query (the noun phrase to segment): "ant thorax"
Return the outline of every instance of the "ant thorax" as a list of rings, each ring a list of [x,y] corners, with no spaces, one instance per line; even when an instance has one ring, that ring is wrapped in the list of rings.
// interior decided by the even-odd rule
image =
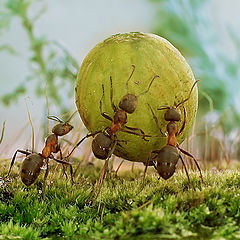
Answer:
[[[167,121],[180,121],[181,117],[181,112],[178,108],[174,107],[170,107],[165,113],[164,115],[164,119]]]
[[[137,96],[136,96],[133,94],[126,94],[126,95],[122,97],[121,101],[119,103],[119,108],[120,108],[130,114],[132,114],[135,110],[137,106],[138,102]]]
[[[100,132],[102,133],[97,134],[93,140],[92,143],[92,148],[93,154],[94,154],[96,158],[101,159],[105,159],[107,158],[112,146],[113,141],[110,136],[106,133]]]

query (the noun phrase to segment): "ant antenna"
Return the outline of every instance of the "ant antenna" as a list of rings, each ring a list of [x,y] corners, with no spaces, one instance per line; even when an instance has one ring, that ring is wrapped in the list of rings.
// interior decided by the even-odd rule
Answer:
[[[68,122],[72,119],[75,114],[76,114],[77,110],[73,112],[73,113],[66,122]]]
[[[152,79],[149,85],[147,90],[136,96],[138,97],[147,93],[149,90],[154,80],[158,77],[160,76],[156,75],[152,78]]]
[[[162,105],[164,106],[160,106],[157,110],[161,110],[170,109],[170,107],[166,105]]]
[[[57,117],[55,116],[47,116],[47,118],[61,123],[64,123],[64,121],[63,121]],[[65,123],[69,122],[73,117],[77,111],[77,110],[73,112],[73,113]]]
[[[189,99],[194,87],[197,83],[198,82],[201,80],[196,80],[193,85],[191,89],[188,97],[184,100],[178,104],[177,103],[176,108],[180,106],[182,104],[189,100]]]
[[[47,118],[52,120],[55,121],[62,123],[64,123],[62,120],[55,116],[47,116]]]
[[[128,83],[132,76],[135,70],[135,65],[132,64],[133,69],[126,83],[126,88],[128,94]]]

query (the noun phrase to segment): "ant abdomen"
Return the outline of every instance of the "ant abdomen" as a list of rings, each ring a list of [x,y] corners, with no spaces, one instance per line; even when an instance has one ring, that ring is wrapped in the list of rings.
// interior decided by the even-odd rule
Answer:
[[[112,146],[112,139],[107,135],[102,132],[98,134],[97,134],[95,138],[93,139],[92,144],[92,150],[96,158],[105,160],[107,158]]]
[[[66,122],[67,123],[60,123],[56,125],[52,128],[52,132],[58,136],[62,136],[65,135],[70,132],[73,128],[73,126]]]
[[[27,187],[34,183],[38,176],[39,176],[41,168],[43,164],[43,158],[38,154],[35,153],[28,155],[24,160],[22,164],[20,174],[22,181]]]
[[[181,113],[175,108],[172,107],[170,108],[166,111],[164,115],[164,119],[167,121],[180,121],[181,117]]]
[[[126,95],[122,97],[121,101],[119,103],[119,108],[120,108],[130,114],[132,114],[135,110],[137,106],[138,102],[137,96],[136,96],[133,94],[126,94]]]
[[[166,145],[158,152],[157,161],[157,170],[160,176],[166,180],[171,177],[174,173],[176,169],[176,165],[178,161],[179,157],[179,155],[176,147],[170,145]]]

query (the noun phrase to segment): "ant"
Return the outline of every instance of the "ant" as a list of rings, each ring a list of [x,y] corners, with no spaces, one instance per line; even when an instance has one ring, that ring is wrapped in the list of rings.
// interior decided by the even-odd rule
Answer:
[[[26,155],[26,157],[23,161],[21,167],[20,174],[22,182],[28,187],[34,183],[38,177],[45,160],[47,166],[44,178],[43,191],[43,199],[45,199],[46,189],[46,181],[48,174],[49,170],[48,163],[49,159],[52,159],[59,163],[66,165],[70,165],[71,177],[72,175],[72,167],[69,162],[57,159],[51,154],[59,152],[62,160],[62,153],[58,141],[58,136],[63,136],[70,132],[74,127],[68,123],[73,115],[65,122],[54,116],[48,116],[48,118],[52,120],[59,121],[60,123],[56,125],[52,128],[52,133],[46,138],[45,145],[41,153],[38,153],[21,150],[16,150],[12,159],[10,166],[9,171],[6,177],[9,177],[11,170],[16,158],[18,152]]]
[[[197,161],[193,155],[181,148],[180,148],[176,138],[183,130],[185,126],[186,120],[186,110],[183,104],[189,100],[191,94],[194,87],[199,80],[194,82],[194,83],[187,98],[174,106],[160,106],[157,110],[163,110],[167,109],[164,115],[164,120],[168,121],[167,128],[167,133],[168,139],[167,144],[159,150],[155,150],[150,153],[150,155],[155,154],[151,159],[150,163],[148,158],[145,169],[144,174],[144,179],[148,165],[153,166],[157,171],[162,178],[166,180],[172,176],[176,170],[176,165],[179,159],[181,160],[183,165],[190,184],[191,182],[187,169],[182,157],[178,151],[178,150],[182,153],[192,158],[194,161],[199,171],[202,182],[204,182],[200,167]],[[181,105],[183,105],[184,118],[182,126],[179,132],[177,126],[176,122],[179,122],[181,119],[181,111],[177,108]],[[150,105],[148,104],[153,116],[153,117],[162,135],[163,133],[161,129],[157,118],[152,109]],[[157,162],[157,165],[154,163]]]
[[[104,86],[102,83],[102,89],[103,93],[100,102],[100,112],[102,116],[111,122],[110,127],[107,127],[102,130],[99,130],[88,134],[80,140],[72,150],[67,157],[69,157],[73,152],[86,138],[90,137],[94,137],[92,144],[92,151],[96,158],[106,160],[103,168],[97,185],[93,193],[88,202],[90,202],[95,192],[100,183],[101,186],[105,177],[108,164],[109,160],[115,149],[117,145],[122,146],[118,143],[121,141],[117,139],[117,133],[121,131],[130,134],[141,136],[143,140],[148,141],[145,137],[153,137],[149,135],[145,135],[143,129],[130,127],[126,125],[127,121],[127,114],[132,114],[136,110],[138,103],[138,97],[142,96],[148,92],[154,80],[160,76],[155,75],[150,82],[148,88],[143,92],[136,96],[136,95],[128,93],[128,83],[132,76],[135,70],[135,65],[132,65],[133,70],[127,80],[126,85],[127,94],[122,97],[119,103],[119,108],[114,104],[113,99],[113,89],[112,78],[110,75],[110,98],[111,106],[114,112],[113,118],[106,114],[102,109],[102,102],[104,95]]]

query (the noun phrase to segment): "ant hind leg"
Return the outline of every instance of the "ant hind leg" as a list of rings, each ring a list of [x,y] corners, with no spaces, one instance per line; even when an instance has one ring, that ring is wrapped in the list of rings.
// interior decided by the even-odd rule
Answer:
[[[203,183],[204,183],[203,177],[202,174],[201,169],[195,157],[191,154],[183,149],[182,149],[178,146],[176,147],[184,154],[192,158],[194,161],[200,173],[200,177]]]
[[[46,171],[44,176],[43,189],[43,200],[45,200],[46,194],[46,181],[49,171],[49,166],[48,162],[49,164],[49,160],[47,157],[46,162],[46,167],[47,165]]]
[[[179,153],[179,157],[184,167],[188,180],[190,185],[192,186],[192,183],[187,170],[186,165],[181,155]]]
[[[21,150],[17,150],[14,154],[12,159],[8,173],[6,177],[6,178],[9,177],[11,170],[15,162],[16,156],[18,152],[27,155],[25,156],[32,154],[32,153],[27,151]]]

